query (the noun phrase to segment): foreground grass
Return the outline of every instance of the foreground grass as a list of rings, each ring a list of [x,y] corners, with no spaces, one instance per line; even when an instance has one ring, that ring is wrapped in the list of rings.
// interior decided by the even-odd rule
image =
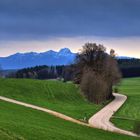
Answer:
[[[66,121],[63,120],[55,117],[43,112],[17,105],[2,101],[0,101],[0,140],[137,140],[138,138],[112,133],[104,131],[83,126]]]
[[[117,126],[124,129],[129,130],[133,130],[133,127],[136,120],[140,120],[140,78],[127,78],[129,79],[124,79],[119,87],[119,92],[124,94],[128,96],[128,98],[126,102],[123,106],[115,115],[116,117],[120,117],[120,119],[116,118],[117,119],[113,118],[112,121],[116,126]]]
[[[29,103],[43,107],[47,107],[48,108],[62,113],[77,119],[83,119],[86,115],[87,119],[100,109],[103,105],[98,105],[92,104],[85,100],[85,98],[81,95],[79,90],[74,84],[70,83],[65,83],[58,81],[46,81],[36,80],[18,79],[0,79],[0,95],[3,96],[11,98],[28,103]]]

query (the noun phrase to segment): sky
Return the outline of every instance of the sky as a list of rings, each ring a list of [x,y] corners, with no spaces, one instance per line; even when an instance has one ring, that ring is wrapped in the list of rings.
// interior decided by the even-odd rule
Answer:
[[[14,53],[19,52],[28,52],[32,51],[39,52],[43,52],[51,49],[57,51],[62,48],[66,47],[70,48],[74,52],[79,51],[86,42],[91,42],[95,43],[102,44],[107,48],[108,52],[111,48],[115,49],[118,55],[138,57],[140,58],[140,5],[140,0],[0,0],[0,56],[7,56]]]

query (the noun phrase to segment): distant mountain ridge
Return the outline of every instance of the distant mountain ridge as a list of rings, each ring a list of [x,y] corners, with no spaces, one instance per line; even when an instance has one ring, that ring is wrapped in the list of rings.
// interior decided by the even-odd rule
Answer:
[[[125,56],[118,56],[115,58],[120,59],[137,59],[137,58]]]
[[[6,70],[11,69],[20,69],[28,67],[32,67],[38,65],[49,65],[47,66],[56,65],[65,65],[72,64],[74,61],[76,57],[76,53],[70,52],[72,51],[68,48],[63,48],[58,51],[58,52],[51,50],[45,52],[39,53],[35,52],[19,53],[14,54],[7,57],[0,57],[0,64],[2,68],[2,69]],[[131,59],[131,57],[123,56],[117,56],[117,59]]]
[[[73,63],[76,56],[76,53],[72,53],[69,48],[64,48],[57,52],[52,50],[51,50],[41,53],[32,52],[24,53],[18,53],[11,55],[7,57],[0,57],[0,64],[3,69],[19,69],[23,68],[30,67],[38,65],[65,65]]]

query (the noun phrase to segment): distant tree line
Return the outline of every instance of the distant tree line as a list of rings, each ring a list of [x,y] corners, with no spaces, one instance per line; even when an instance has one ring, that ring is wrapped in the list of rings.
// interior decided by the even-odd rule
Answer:
[[[56,78],[60,79],[64,79],[64,81],[68,81],[73,79],[73,72],[72,65],[64,66],[65,65],[57,66],[48,66],[44,65],[42,66],[38,66],[27,68],[21,69],[15,72],[12,72],[10,73],[5,77],[10,78],[21,78],[36,79],[56,79]]]
[[[122,73],[122,76],[126,78],[129,77],[139,77],[140,75],[140,59],[136,59],[132,58],[134,59],[119,59],[117,60],[119,65],[119,67]]]
[[[45,65],[41,66],[37,66],[29,68],[25,68],[17,71],[15,72],[11,72],[8,74],[7,75],[8,78],[23,78],[40,79],[50,79],[63,78],[65,82],[66,81],[73,80],[77,81],[76,80],[74,77],[75,74],[79,73],[80,69],[79,70],[75,70],[75,66],[74,65],[70,65],[64,66],[65,65],[57,66],[48,66]],[[122,74],[122,77],[136,77],[140,76],[140,59],[117,59],[118,65]]]
[[[128,68],[137,67],[135,68],[140,67],[140,59],[132,58],[128,59],[117,59],[118,63],[120,68]]]

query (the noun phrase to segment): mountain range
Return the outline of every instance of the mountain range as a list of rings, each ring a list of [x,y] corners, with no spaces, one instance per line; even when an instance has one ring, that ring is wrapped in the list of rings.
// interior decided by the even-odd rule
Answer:
[[[67,48],[63,48],[58,51],[58,52],[51,50],[41,53],[32,52],[24,53],[18,53],[11,55],[7,57],[0,57],[0,66],[1,66],[3,70],[14,69],[19,69],[28,67],[32,67],[38,65],[49,65],[47,66],[56,65],[65,65],[73,63],[76,56],[76,53],[71,52],[71,50]],[[130,59],[131,57],[120,56],[116,58],[119,59]]]
[[[0,64],[3,70],[4,69],[19,69],[23,68],[30,67],[38,65],[65,65],[73,63],[76,56],[76,53],[72,53],[69,48],[64,48],[57,52],[52,50],[51,50],[41,53],[32,52],[26,53],[18,53],[11,55],[7,57],[0,57]]]

